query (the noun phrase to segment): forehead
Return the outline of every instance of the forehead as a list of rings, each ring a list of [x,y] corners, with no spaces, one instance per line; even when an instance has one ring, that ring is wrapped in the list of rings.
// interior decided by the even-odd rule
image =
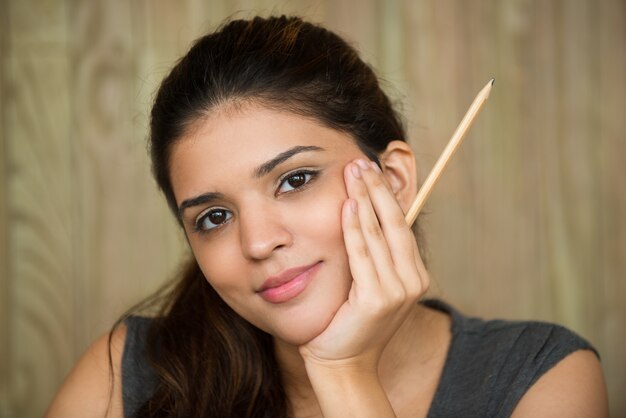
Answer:
[[[232,176],[238,176],[236,180],[242,180],[242,176],[249,178],[256,167],[294,146],[316,146],[324,148],[324,157],[343,161],[358,156],[360,152],[354,140],[349,134],[327,127],[312,119],[289,112],[275,110],[253,105],[249,105],[241,108],[217,111],[199,121],[189,129],[188,133],[174,145],[170,160],[170,173],[177,200],[184,198],[183,194],[205,192],[207,188],[215,188],[225,181],[236,181]]]

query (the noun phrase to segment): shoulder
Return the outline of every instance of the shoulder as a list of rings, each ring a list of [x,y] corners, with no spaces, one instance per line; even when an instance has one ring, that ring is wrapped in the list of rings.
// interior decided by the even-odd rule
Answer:
[[[474,318],[466,318],[463,329],[459,333],[459,340],[476,349],[475,355],[485,357],[485,361],[492,363],[500,361],[504,369],[516,374],[523,372],[527,377],[528,383],[532,383],[546,371],[572,352],[579,350],[588,350],[597,356],[595,348],[586,340],[567,328],[553,323],[534,321],[517,321],[495,320],[486,321]]]
[[[495,347],[489,351],[493,357],[504,359],[499,369],[501,387],[509,387],[508,393],[502,397],[502,410],[514,417],[608,417],[608,401],[604,379],[598,353],[590,343],[574,332],[562,326],[545,322],[527,321],[485,321],[484,325],[486,337]]]
[[[512,417],[516,418],[540,416],[545,417],[608,417],[608,402],[607,391],[601,366],[597,355],[589,350],[578,350],[568,355],[539,378],[523,396],[513,411]]]
[[[597,352],[589,342],[565,327],[553,323],[534,321],[486,320],[479,318],[465,316],[441,301],[429,302],[435,308],[446,311],[453,317],[452,330],[453,338],[449,354],[449,360],[465,365],[464,370],[475,369],[470,372],[482,370],[486,373],[495,369],[505,373],[510,377],[524,374],[529,384],[534,382],[538,377],[569,354],[578,350],[589,350],[597,356]]]
[[[492,380],[495,388],[506,389],[493,391],[490,400],[495,410],[516,418],[541,416],[546,417],[608,417],[608,404],[606,388],[598,353],[592,345],[574,332],[562,326],[550,323],[531,321],[480,321],[475,323],[475,329],[469,329],[482,337],[481,351],[492,359],[480,362],[487,371],[491,370],[497,377]]]
[[[122,323],[111,333],[107,333],[99,337],[84,353],[66,378],[45,414],[46,417],[84,417],[87,410],[94,416],[119,417],[123,416],[121,389],[121,364],[127,332],[127,326]]]
[[[597,352],[589,342],[567,328],[547,322],[528,321],[485,320],[465,316],[444,304],[453,317],[453,338],[440,384],[440,392],[436,402],[438,409],[450,413],[463,411],[478,416],[510,416],[515,411],[516,416],[551,416],[544,413],[544,409],[535,409],[531,413],[529,408],[546,408],[544,393],[549,393],[542,388],[549,387],[555,390],[562,389],[560,398],[553,391],[549,396],[553,401],[553,405],[561,407],[569,402],[570,398],[578,396],[563,384],[563,379],[579,379],[589,373],[590,383],[601,399],[604,388]],[[569,380],[569,384],[576,384],[575,380]],[[565,416],[577,416],[565,412]],[[458,401],[451,403],[452,398]]]
[[[128,416],[132,416],[147,401],[151,398],[158,385],[158,377],[149,359],[148,348],[159,349],[158,338],[156,340],[148,341],[149,333],[154,322],[153,318],[138,316],[131,316],[126,319],[127,331],[126,339],[121,364],[122,369],[121,373],[123,390],[122,395],[122,400],[125,412]]]

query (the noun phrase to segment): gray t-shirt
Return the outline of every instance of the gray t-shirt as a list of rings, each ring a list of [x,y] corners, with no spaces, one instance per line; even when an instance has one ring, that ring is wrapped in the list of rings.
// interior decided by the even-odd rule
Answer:
[[[509,417],[520,399],[533,383],[554,365],[570,353],[582,349],[592,350],[597,355],[597,351],[586,341],[568,329],[549,323],[533,321],[521,321],[485,320],[464,316],[442,301],[433,299],[421,302],[427,306],[444,312],[452,316],[452,339],[440,381],[428,413],[428,418],[451,417]],[[151,322],[149,318],[133,316],[126,319],[127,333],[122,361],[122,381],[124,416],[131,417],[144,402],[150,398],[157,385],[157,377],[144,356],[145,340]]]

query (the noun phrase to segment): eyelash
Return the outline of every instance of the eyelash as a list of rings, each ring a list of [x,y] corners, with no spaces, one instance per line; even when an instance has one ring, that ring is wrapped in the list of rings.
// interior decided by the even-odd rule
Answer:
[[[284,174],[279,180],[278,191],[291,178],[298,176],[304,176],[306,180],[308,175],[309,176],[305,183],[300,186],[284,192],[274,194],[277,196],[288,194],[301,191],[307,188],[316,178],[319,174],[319,170],[303,169],[298,169],[298,170]],[[232,214],[229,215],[225,221],[209,229],[203,228],[202,225],[207,217],[216,212],[222,212],[231,213],[226,208],[216,207],[204,211],[196,220],[194,223],[194,231],[203,234],[208,233],[219,228],[228,222],[232,218]]]
[[[291,193],[302,190],[308,186],[317,176],[319,172],[315,170],[305,169],[299,169],[292,172],[287,173],[279,178],[279,185],[278,190],[291,178],[298,176],[310,176],[308,180],[306,180],[304,184],[291,190],[280,193],[285,194]],[[277,196],[280,194],[276,194]]]

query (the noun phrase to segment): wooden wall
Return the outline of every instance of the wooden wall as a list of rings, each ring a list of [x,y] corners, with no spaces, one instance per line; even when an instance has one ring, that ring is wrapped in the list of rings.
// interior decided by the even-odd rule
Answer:
[[[171,275],[184,252],[184,242],[151,180],[145,147],[147,116],[155,86],[195,37],[218,24],[227,15],[247,17],[255,13],[298,13],[325,24],[352,40],[388,82],[388,92],[403,103],[413,146],[424,174],[429,170],[477,91],[493,76],[497,81],[488,105],[434,193],[422,219],[435,284],[433,294],[442,296],[467,312],[488,317],[540,319],[563,323],[589,339],[600,350],[609,386],[612,416],[626,416],[626,366],[622,357],[626,346],[626,184],[626,0],[426,0],[257,1],[153,0],[0,0],[0,417],[39,417],[68,370],[91,340],[106,330],[120,313]]]

